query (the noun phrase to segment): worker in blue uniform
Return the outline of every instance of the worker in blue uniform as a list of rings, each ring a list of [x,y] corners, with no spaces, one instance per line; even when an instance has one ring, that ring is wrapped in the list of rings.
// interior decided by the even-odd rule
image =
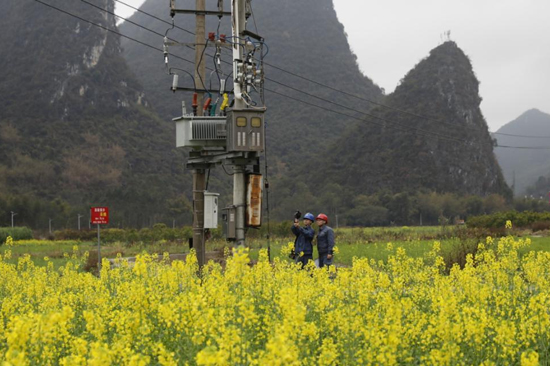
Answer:
[[[313,214],[309,213],[306,213],[303,218],[303,226],[300,226],[299,220],[295,219],[294,223],[291,229],[296,237],[295,242],[295,246],[294,250],[295,254],[295,259],[296,263],[300,263],[302,268],[309,262],[313,260],[313,246],[312,241],[314,237],[315,232],[311,226],[315,218]]]

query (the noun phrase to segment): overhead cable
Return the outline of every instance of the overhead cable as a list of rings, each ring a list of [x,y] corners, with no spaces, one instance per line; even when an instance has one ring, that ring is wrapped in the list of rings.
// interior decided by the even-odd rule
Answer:
[[[414,131],[418,134],[456,142],[466,143],[470,143],[470,141],[455,138],[430,131],[419,129],[414,127],[404,126],[396,122],[363,112],[359,112],[371,118],[377,119],[386,123],[399,126],[401,126],[396,129]],[[159,52],[163,52],[163,50],[123,34],[64,10],[40,0],[33,0],[63,13],[81,20],[105,30],[130,40]],[[266,88],[265,90],[285,98],[292,100],[323,110],[360,121],[377,125],[382,126],[385,124],[371,121],[324,107],[272,90]],[[503,146],[498,145],[495,147],[523,149],[550,149],[550,147],[525,147]],[[325,99],[311,95],[303,91],[288,86],[282,83],[276,82],[281,85],[317,98],[326,101]],[[176,55],[172,56],[176,58],[194,65],[196,63]],[[349,108],[340,104],[332,103],[343,108]],[[213,71],[210,67],[206,69]]]

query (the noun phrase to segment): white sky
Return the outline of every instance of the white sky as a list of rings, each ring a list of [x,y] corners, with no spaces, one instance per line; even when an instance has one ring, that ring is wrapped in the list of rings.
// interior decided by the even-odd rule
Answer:
[[[483,99],[481,107],[491,131],[495,131],[501,126],[515,119],[528,109],[535,108],[550,114],[550,0],[393,0],[379,1],[353,0],[333,0],[340,22],[344,25],[352,49],[357,56],[361,70],[388,93],[392,93],[401,78],[434,48],[441,43],[443,32],[451,30],[451,37],[470,58],[475,72],[480,82],[480,93]],[[125,17],[131,16],[132,10],[116,2],[116,12]],[[124,0],[138,8],[145,0]]]

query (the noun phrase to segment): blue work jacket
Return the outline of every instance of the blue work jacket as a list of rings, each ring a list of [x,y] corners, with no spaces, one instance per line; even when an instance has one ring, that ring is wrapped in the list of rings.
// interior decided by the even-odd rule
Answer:
[[[313,255],[313,248],[312,241],[315,234],[314,230],[310,226],[298,227],[292,226],[292,232],[296,235],[295,246],[295,252],[298,257],[302,251],[306,255]]]
[[[333,249],[335,244],[334,233],[333,229],[324,224],[319,230],[317,237],[317,246],[319,254],[333,254]]]

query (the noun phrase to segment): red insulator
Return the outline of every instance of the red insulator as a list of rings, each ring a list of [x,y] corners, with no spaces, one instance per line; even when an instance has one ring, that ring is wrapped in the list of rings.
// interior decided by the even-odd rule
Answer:
[[[205,111],[207,111],[208,107],[209,107],[212,100],[211,98],[208,98],[204,104],[203,109]]]

